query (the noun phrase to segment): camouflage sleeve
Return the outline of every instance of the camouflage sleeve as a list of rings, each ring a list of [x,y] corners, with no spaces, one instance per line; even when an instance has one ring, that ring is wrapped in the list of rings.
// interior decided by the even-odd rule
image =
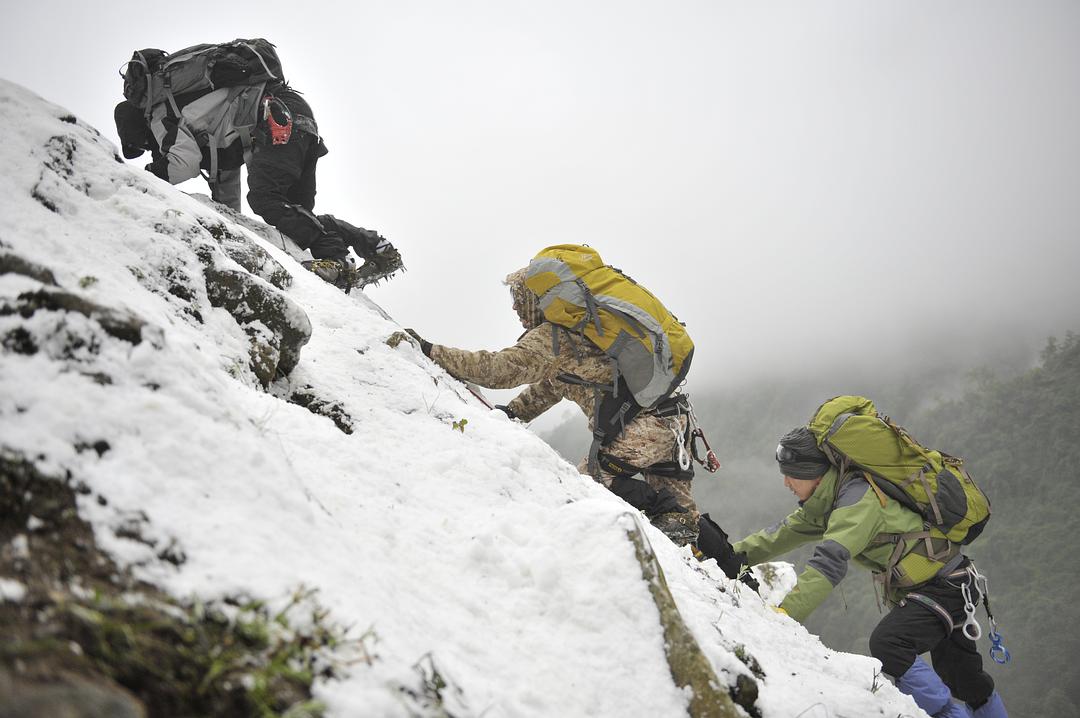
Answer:
[[[539,330],[533,330],[522,337],[515,345],[496,352],[484,351],[470,351],[433,344],[429,357],[456,378],[473,382],[482,387],[494,389],[504,389],[540,382],[551,377],[555,369],[553,357],[542,350],[543,345],[532,336]]]
[[[545,412],[564,398],[566,384],[555,379],[547,379],[531,384],[508,404],[508,408],[513,412],[514,416],[526,422],[531,421]]]

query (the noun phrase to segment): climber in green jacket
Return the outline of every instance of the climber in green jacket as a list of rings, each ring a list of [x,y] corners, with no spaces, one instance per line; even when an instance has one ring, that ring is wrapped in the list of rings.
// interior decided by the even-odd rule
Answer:
[[[802,622],[818,607],[846,574],[849,560],[879,574],[887,567],[894,546],[890,544],[874,544],[873,540],[880,533],[901,534],[921,530],[924,524],[919,516],[887,496],[884,507],[865,479],[849,480],[838,490],[838,472],[835,467],[823,465],[824,474],[811,480],[785,476],[785,484],[800,500],[799,508],[774,527],[760,531],[736,543],[734,549],[745,554],[748,565],[754,565],[771,560],[809,542],[819,542],[818,546],[794,589],[785,597],[780,607],[795,620]],[[909,552],[900,562],[900,567],[920,584],[934,577],[943,567],[943,563],[930,561],[920,554]],[[895,589],[891,598],[899,598]]]
[[[921,542],[913,543],[902,557],[892,557],[897,544],[878,538],[923,530],[923,518],[873,487],[859,472],[841,477],[805,426],[785,434],[777,448],[777,460],[786,485],[799,499],[799,508],[778,524],[734,543],[734,550],[745,555],[748,566],[766,562],[812,541],[818,545],[792,591],[783,600],[778,610],[803,623],[845,576],[850,560],[872,571],[879,577],[892,576],[886,597],[892,608],[870,636],[870,653],[882,663],[883,670],[930,715],[941,718],[968,716],[967,708],[951,700],[952,695],[971,706],[977,718],[1004,718],[1007,714],[990,676],[985,672],[974,642],[960,630],[965,618],[963,588],[971,579],[968,557],[957,551],[939,561],[928,558]],[[930,651],[933,669],[918,656]]]

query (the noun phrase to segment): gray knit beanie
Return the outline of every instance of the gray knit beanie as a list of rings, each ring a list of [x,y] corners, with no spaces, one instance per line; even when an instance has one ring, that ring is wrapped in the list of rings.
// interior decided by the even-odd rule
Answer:
[[[799,427],[790,431],[781,438],[776,453],[776,457],[783,475],[796,479],[813,480],[818,478],[825,474],[831,464],[826,455],[818,448],[816,439],[807,427]]]

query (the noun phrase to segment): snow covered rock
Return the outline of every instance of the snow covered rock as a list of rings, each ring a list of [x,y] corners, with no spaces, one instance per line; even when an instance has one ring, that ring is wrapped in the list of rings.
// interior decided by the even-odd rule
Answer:
[[[184,646],[189,634],[232,646],[250,641],[254,650],[226,668],[206,667],[220,695],[278,712],[291,709],[338,716],[683,716],[693,702],[672,680],[659,613],[624,525],[627,506],[565,462],[535,435],[486,406],[410,346],[388,347],[384,340],[399,327],[361,292],[346,296],[305,270],[272,241],[273,231],[249,218],[239,219],[121,162],[113,146],[75,117],[16,86],[0,81],[0,160],[0,460],[0,581],[0,633],[19,637],[0,660],[0,690],[27,690],[26,656],[38,616],[53,616],[54,656],[100,652],[85,627],[123,619],[133,646],[146,646],[141,610],[151,608],[156,621],[172,616],[173,643]],[[644,529],[675,605],[722,689],[764,718],[921,715],[912,701],[881,680],[872,659],[829,651],[797,624],[773,613],[761,599],[647,525]],[[111,679],[149,706],[137,680],[119,673]],[[199,714],[230,715],[216,703]],[[235,668],[250,659],[259,669]]]

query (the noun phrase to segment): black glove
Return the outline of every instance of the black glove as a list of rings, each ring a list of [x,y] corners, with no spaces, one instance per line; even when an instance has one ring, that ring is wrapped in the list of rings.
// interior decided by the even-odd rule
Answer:
[[[424,339],[414,330],[410,328],[406,328],[404,331],[414,338],[419,344],[422,352],[425,356],[430,357],[433,344],[430,342]]]
[[[163,180],[168,181],[168,166],[166,161],[156,160],[144,166],[145,170],[153,174]]]
[[[735,552],[725,532],[706,514],[702,514],[699,520],[699,531],[697,545],[699,550],[705,557],[714,559],[727,577],[733,579],[739,576],[746,559],[745,554]]]
[[[680,505],[675,495],[669,490],[665,488],[657,491],[644,481],[622,476],[613,479],[609,487],[611,491],[635,508],[642,511],[651,519],[665,513],[685,513],[689,510]]]
[[[517,415],[506,405],[495,405],[494,409],[501,411],[507,415],[511,419],[517,419]]]
[[[746,570],[739,575],[739,580],[756,592],[759,592],[760,584],[749,570]],[[743,557],[743,561],[745,562],[745,554],[737,554]]]

